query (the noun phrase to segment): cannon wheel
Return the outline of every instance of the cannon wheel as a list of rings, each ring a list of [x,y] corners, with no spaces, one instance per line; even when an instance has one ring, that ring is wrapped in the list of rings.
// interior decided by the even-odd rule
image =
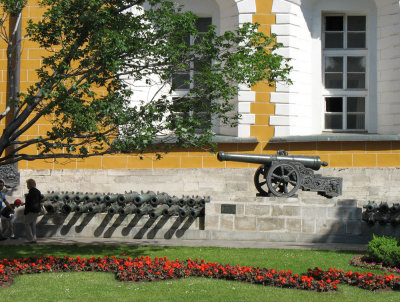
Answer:
[[[265,165],[261,165],[256,171],[254,177],[254,183],[256,188],[262,196],[268,196],[268,189],[266,177],[266,172],[268,168],[269,167],[265,167]]]
[[[267,185],[269,190],[273,195],[281,197],[288,197],[293,196],[300,187],[301,183],[301,177],[298,169],[294,166],[288,163],[281,163],[277,162],[277,163],[272,164],[268,171],[266,179]]]

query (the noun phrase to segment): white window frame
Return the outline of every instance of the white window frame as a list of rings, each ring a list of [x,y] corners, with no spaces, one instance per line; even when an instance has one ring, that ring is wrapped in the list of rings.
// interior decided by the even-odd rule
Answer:
[[[338,13],[334,12],[324,12],[321,17],[322,33],[321,49],[322,68],[321,72],[323,85],[322,92],[322,98],[323,118],[322,128],[324,132],[367,132],[369,121],[368,119],[369,115],[369,78],[370,68],[369,63],[370,61],[368,47],[369,40],[368,15],[363,13],[345,12]],[[366,16],[366,40],[365,42],[366,48],[356,48],[348,49],[347,46],[347,16]],[[345,20],[344,22],[343,35],[343,48],[338,49],[332,48],[325,49],[325,16],[343,16]],[[365,88],[355,89],[347,89],[347,57],[365,57],[366,64],[365,77]],[[364,118],[364,129],[347,129],[347,97],[363,97],[365,100],[364,109],[365,107]],[[325,71],[326,57],[336,57],[343,57],[343,88],[325,88]],[[326,107],[325,98],[328,97],[342,97],[343,101],[342,122],[342,129],[329,129],[325,128],[325,121]]]

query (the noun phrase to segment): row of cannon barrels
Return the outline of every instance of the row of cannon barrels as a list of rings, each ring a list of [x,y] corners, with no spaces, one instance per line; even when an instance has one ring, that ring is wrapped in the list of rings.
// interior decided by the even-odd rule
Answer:
[[[170,196],[166,193],[155,193],[151,191],[143,192],[139,193],[131,191],[124,194],[107,193],[55,192],[49,192],[42,195],[42,203],[48,214],[59,213],[68,214],[72,212],[81,213],[104,213],[126,215],[130,214],[147,215],[151,218],[156,218],[160,216],[169,216],[190,217],[194,218],[204,216],[205,204],[210,201],[210,197],[192,196],[184,196],[180,197],[174,196]]]
[[[367,223],[372,225],[376,223],[383,225],[390,223],[391,224],[396,225],[400,224],[400,204],[398,203],[394,204],[390,206],[385,202],[380,203],[379,205],[374,201],[373,201],[362,207],[366,210],[362,213],[362,220],[367,222]]]

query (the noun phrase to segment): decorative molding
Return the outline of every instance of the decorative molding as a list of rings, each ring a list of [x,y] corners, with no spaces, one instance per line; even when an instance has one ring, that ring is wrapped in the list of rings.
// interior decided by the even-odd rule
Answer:
[[[15,187],[19,185],[20,183],[20,174],[18,171],[17,165],[15,164],[10,164],[6,165],[0,166],[0,178],[4,180],[6,186],[11,187]]]

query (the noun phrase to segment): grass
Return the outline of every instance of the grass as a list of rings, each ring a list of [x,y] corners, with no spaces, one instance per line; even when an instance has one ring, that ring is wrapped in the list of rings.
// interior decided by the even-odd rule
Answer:
[[[290,301],[386,301],[400,301],[400,292],[387,291],[379,292],[371,292],[348,286],[339,286],[339,292],[320,293],[289,289],[282,289],[229,281],[194,278],[162,282],[148,283],[123,283],[115,280],[113,274],[88,272],[77,273],[49,273],[38,275],[25,275],[17,277],[12,286],[0,290],[1,301],[133,301]],[[348,263],[356,253],[352,252],[262,249],[244,249],[200,247],[181,247],[133,246],[89,245],[23,246],[2,246],[0,253],[0,258],[16,258],[30,256],[42,256],[46,255],[61,256],[68,255],[73,257],[110,256],[121,256],[125,254],[132,257],[147,255],[153,257],[166,257],[173,259],[199,258],[224,264],[234,264],[247,265],[287,270],[290,269],[296,273],[306,272],[307,268],[318,266],[325,270],[331,267],[347,270],[360,271],[368,271],[350,266]]]

